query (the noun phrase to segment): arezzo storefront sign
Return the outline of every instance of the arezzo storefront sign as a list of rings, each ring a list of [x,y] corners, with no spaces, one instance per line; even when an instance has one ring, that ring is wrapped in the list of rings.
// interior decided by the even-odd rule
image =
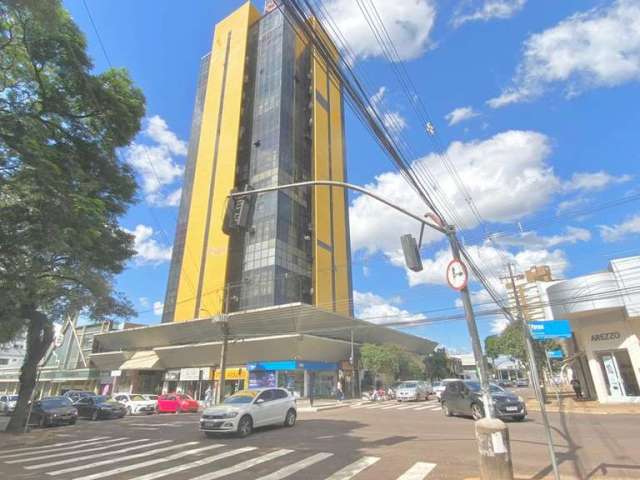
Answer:
[[[590,337],[592,342],[600,341],[613,340],[617,340],[621,338],[621,336],[620,332],[614,331],[612,332],[608,332],[604,333],[594,334]]]

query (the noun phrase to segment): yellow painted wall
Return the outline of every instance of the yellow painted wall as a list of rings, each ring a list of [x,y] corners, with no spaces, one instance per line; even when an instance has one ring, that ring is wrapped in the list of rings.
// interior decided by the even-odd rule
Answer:
[[[314,304],[318,307],[347,315],[351,315],[351,290],[348,236],[348,219],[346,193],[343,188],[317,186],[314,190],[313,201],[314,261],[313,270]],[[312,53],[313,115],[313,137],[312,166],[314,179],[345,181],[344,172],[344,131],[342,123],[342,94],[339,81],[329,72],[325,63],[317,52]],[[322,35],[325,44],[337,56],[337,50],[326,36]]]
[[[224,307],[224,288],[226,281],[229,237],[222,232],[222,225],[226,204],[226,197],[234,185],[240,123],[241,103],[249,27],[261,17],[259,11],[248,2],[216,25],[212,49],[199,145],[197,156],[185,249],[179,281],[174,321],[187,321],[197,318],[221,313]],[[196,294],[198,287],[201,291],[200,308],[196,311],[197,299]],[[217,136],[217,159],[214,178],[214,159]],[[207,223],[210,229],[206,246],[205,238]],[[226,80],[223,76],[226,58]],[[213,179],[213,196],[210,195]],[[221,104],[223,112],[219,116]]]

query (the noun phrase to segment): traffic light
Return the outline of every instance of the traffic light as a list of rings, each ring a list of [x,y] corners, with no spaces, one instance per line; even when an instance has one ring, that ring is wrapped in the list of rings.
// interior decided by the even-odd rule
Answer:
[[[418,246],[415,238],[411,234],[407,234],[400,237],[402,249],[404,254],[405,259],[405,263],[408,268],[413,271],[418,272],[423,270],[423,266]]]
[[[246,195],[248,196],[236,197],[230,197],[228,200],[223,227],[223,232],[228,235],[236,231],[248,229],[249,223],[249,218],[252,202],[252,195]]]

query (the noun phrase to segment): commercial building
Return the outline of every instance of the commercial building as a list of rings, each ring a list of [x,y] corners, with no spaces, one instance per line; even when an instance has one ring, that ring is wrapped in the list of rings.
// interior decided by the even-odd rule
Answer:
[[[10,341],[2,344],[0,344],[0,372],[4,369],[10,369],[18,367],[18,368],[22,365],[26,351],[26,335],[23,331]]]

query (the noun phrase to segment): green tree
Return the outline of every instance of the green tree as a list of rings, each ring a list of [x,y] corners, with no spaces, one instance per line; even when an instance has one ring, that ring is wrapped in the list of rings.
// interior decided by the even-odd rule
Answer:
[[[435,349],[435,350],[424,358],[425,373],[427,378],[433,380],[451,377],[454,375],[450,367],[449,359],[444,348]]]
[[[360,359],[362,368],[381,374],[386,374],[396,378],[400,370],[400,360],[396,350],[386,345],[364,344],[360,349]]]
[[[132,315],[130,303],[112,289],[113,276],[119,273],[133,253],[133,238],[120,228],[118,220],[134,200],[136,185],[132,170],[118,158],[116,151],[130,142],[139,129],[144,110],[144,98],[123,69],[111,69],[96,75],[91,73],[93,66],[87,55],[85,38],[58,0],[4,0],[0,5],[0,219],[0,334],[5,340],[26,327],[27,352],[20,376],[19,403],[6,430],[17,432],[23,428],[28,402],[35,385],[38,364],[52,341],[52,323],[73,312],[95,319]]]

